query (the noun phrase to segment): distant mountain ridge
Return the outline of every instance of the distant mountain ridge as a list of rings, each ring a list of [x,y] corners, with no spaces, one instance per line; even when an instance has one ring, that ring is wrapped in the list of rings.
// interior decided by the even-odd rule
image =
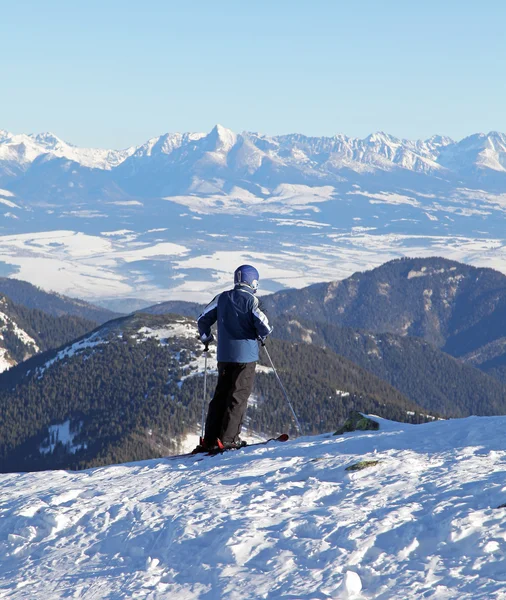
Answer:
[[[115,185],[116,192],[144,196],[160,195],[230,193],[235,185],[247,192],[262,196],[262,185],[272,190],[282,183],[317,185],[336,185],[352,172],[363,174],[396,170],[432,175],[452,180],[467,177],[471,173],[491,174],[506,173],[506,134],[496,132],[474,134],[459,141],[438,134],[425,140],[406,140],[381,132],[372,134],[361,140],[341,134],[329,137],[313,137],[296,134],[270,136],[247,132],[238,134],[218,124],[210,133],[168,133],[151,139],[137,147],[120,150],[78,148],[63,141],[52,133],[19,135],[0,130],[0,183],[22,196],[30,193],[30,180],[43,174],[61,185],[59,193],[70,193],[64,182],[81,178],[82,184],[90,189],[97,186],[112,193]],[[103,175],[93,177],[92,171],[102,171]],[[82,167],[80,174],[74,171]]]
[[[28,282],[10,278],[0,277],[0,294],[4,294],[14,302],[28,308],[40,310],[50,315],[57,317],[65,315],[79,317],[98,324],[101,324],[119,316],[119,313],[100,307],[94,305],[81,299],[71,298],[52,292],[47,292],[33,285]]]
[[[270,314],[278,316],[286,314],[312,322],[327,323],[377,333],[393,333],[399,335],[420,337],[448,353],[486,371],[491,370],[502,379],[506,371],[506,276],[492,269],[478,268],[441,258],[402,259],[389,262],[373,270],[357,273],[342,281],[318,284],[299,290],[286,290],[265,297],[263,301]]]
[[[82,148],[66,142],[50,132],[35,134],[14,134],[0,129],[0,161],[26,165],[43,155],[70,160],[86,167],[111,170],[128,161],[132,166],[140,160],[178,153],[177,157],[182,162],[189,157],[181,149],[185,148],[226,154],[234,148],[239,154],[234,164],[251,167],[257,158],[258,166],[262,157],[276,158],[292,163],[298,163],[314,159],[320,166],[354,168],[361,163],[372,168],[385,169],[391,164],[407,169],[424,172],[430,170],[452,169],[464,157],[479,167],[506,172],[506,134],[494,131],[474,134],[457,141],[447,136],[434,135],[426,139],[411,140],[396,137],[384,132],[373,133],[364,138],[356,138],[341,134],[320,137],[308,136],[298,133],[271,136],[250,132],[237,133],[217,124],[210,133],[166,133],[151,139],[140,145],[121,150]]]
[[[213,295],[234,252],[247,261],[252,251],[269,273],[262,281],[270,292],[283,288],[296,278],[300,285],[340,278],[400,256],[440,254],[477,265],[492,265],[504,271],[506,260],[506,136],[501,133],[476,134],[457,142],[440,135],[412,142],[380,132],[361,139],[345,136],[313,137],[296,134],[271,136],[254,133],[237,133],[218,125],[210,133],[164,134],[120,153],[76,148],[49,134],[17,136],[4,132],[0,138],[0,205],[4,218],[0,246],[0,274],[19,277],[71,296],[75,294],[91,299],[144,298],[202,301],[199,290]],[[49,264],[47,279],[39,275]]]
[[[119,164],[135,151],[134,147],[119,151],[113,150],[80,148],[64,141],[52,133],[48,132],[36,134],[13,134],[4,130],[0,130],[0,164],[11,165],[13,175],[14,174],[25,169],[39,157],[44,156],[55,158],[65,158],[86,167],[97,168],[107,170],[113,168]]]

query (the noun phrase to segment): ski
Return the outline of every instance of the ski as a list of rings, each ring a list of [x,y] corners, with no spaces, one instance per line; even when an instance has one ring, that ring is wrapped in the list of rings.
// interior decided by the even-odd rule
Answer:
[[[193,452],[182,454],[165,457],[165,460],[173,460],[177,459],[190,457],[194,457],[199,460],[204,456],[213,456],[227,452],[231,450],[236,450],[234,447],[229,449],[218,449],[215,451],[209,452],[205,452],[193,453]],[[237,449],[241,449],[253,447],[261,445],[265,445],[271,442],[285,442],[289,440],[289,434],[284,433],[276,437],[272,437],[268,439],[263,441],[245,445]]]
[[[238,450],[246,448],[255,447],[261,445],[265,445],[269,443],[274,441],[279,442],[285,442],[289,440],[289,434],[284,433],[276,437],[273,437],[263,441],[245,445],[238,448],[218,449],[205,453],[206,456],[213,456],[225,453],[234,450]]]
[[[282,434],[276,437],[272,437],[264,441],[251,444],[247,444],[246,448],[247,447],[255,446],[260,445],[264,445],[272,441],[283,442],[285,442],[289,440],[289,435],[286,433],[282,433]]]

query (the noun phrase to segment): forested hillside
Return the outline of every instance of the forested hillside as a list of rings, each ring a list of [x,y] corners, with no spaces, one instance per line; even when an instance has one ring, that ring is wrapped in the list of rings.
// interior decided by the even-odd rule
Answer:
[[[16,304],[4,296],[0,296],[0,370],[4,371],[14,365],[40,352],[58,347],[93,329],[97,323],[80,317],[64,315],[56,317],[36,309],[32,309]]]
[[[506,386],[495,378],[447,354],[420,338],[390,334],[371,333],[339,326],[301,320],[282,316],[275,319],[274,337],[295,342],[303,342],[329,348],[389,383],[414,402],[428,410],[460,417],[472,415],[493,415],[506,413]]]
[[[488,297],[483,289],[495,289],[500,298],[505,276],[487,269],[477,269],[442,259],[407,259],[386,264],[370,272],[357,274],[345,281],[311,286],[300,290],[284,291],[261,297],[261,302],[274,327],[274,338],[303,342],[329,348],[389,383],[415,402],[430,411],[438,411],[457,416],[476,414],[502,414],[506,405],[506,338],[501,338],[456,360],[436,345],[414,335],[423,335],[433,342],[437,334],[452,341],[465,330],[472,339],[472,328],[466,330],[465,323],[473,320],[479,324],[493,305],[486,302],[479,306],[474,306],[475,298]],[[146,310],[161,314],[173,308],[193,318],[203,307],[195,303],[165,302]],[[438,292],[431,291],[431,302],[427,290],[432,283]],[[342,326],[343,322],[356,324],[359,329]],[[502,329],[498,327],[489,332],[491,337]],[[497,320],[503,315],[497,303]],[[458,293],[459,285],[467,290]]]
[[[141,312],[144,312],[150,314],[177,314],[196,319],[200,314],[205,306],[206,305],[193,302],[179,301],[170,301],[162,302],[146,308],[143,308]],[[212,297],[208,300],[211,301]]]
[[[506,276],[492,269],[478,268],[441,258],[405,258],[390,262],[370,271],[358,273],[342,281],[318,284],[299,290],[282,291],[265,297],[263,301],[271,319],[284,314],[311,322],[326,323],[379,333],[389,332],[394,334],[420,337],[448,353],[500,377],[506,366]]]
[[[178,316],[137,314],[110,322],[59,351],[39,355],[0,376],[0,462],[4,471],[55,468],[76,468],[155,457],[177,452],[181,441],[187,433],[197,431],[201,413],[203,359],[193,320]],[[392,419],[417,422],[426,418],[419,415],[426,412],[389,385],[329,350],[273,340],[270,349],[306,433],[330,431],[353,409],[373,412]],[[260,367],[254,394],[255,400],[248,411],[248,427],[264,435],[285,431],[295,434],[288,407],[270,370]],[[214,381],[211,376],[209,389],[213,389]]]

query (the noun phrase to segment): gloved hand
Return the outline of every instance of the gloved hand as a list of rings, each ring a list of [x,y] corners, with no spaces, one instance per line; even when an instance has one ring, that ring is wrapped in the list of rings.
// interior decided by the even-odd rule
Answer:
[[[258,336],[258,340],[261,345],[261,346],[265,346],[265,342],[267,338],[267,336],[263,336],[265,337]]]
[[[214,337],[212,333],[211,333],[207,336],[206,334],[202,334],[199,339],[206,347],[213,341],[214,341]]]

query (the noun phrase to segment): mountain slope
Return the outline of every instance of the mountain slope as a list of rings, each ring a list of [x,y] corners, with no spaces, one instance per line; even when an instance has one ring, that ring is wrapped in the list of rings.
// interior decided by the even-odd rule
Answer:
[[[22,305],[26,307],[39,310],[56,317],[66,315],[78,317],[100,324],[110,320],[119,316],[118,313],[99,307],[79,299],[74,299],[55,293],[45,291],[25,281],[10,278],[0,277],[0,294],[4,294],[10,298],[14,303]]]
[[[202,377],[203,362],[201,345],[196,339],[195,321],[179,316],[138,314],[111,322],[56,352],[39,355],[0,376],[0,458],[3,471],[65,467],[83,467],[159,456],[177,452],[186,436],[196,433],[202,410]],[[271,352],[306,432],[321,432],[333,427],[353,409],[367,410],[401,420],[419,421],[422,410],[389,385],[331,351],[278,341],[272,344]],[[259,367],[253,401],[248,411],[248,428],[263,435],[287,430],[294,433],[289,410],[270,368]],[[216,364],[212,359],[210,369],[215,372]],[[210,377],[209,390],[214,385]]]
[[[374,333],[333,324],[329,321],[339,318],[340,303],[332,304],[329,308],[321,298],[322,288],[328,295],[328,289],[336,284],[319,284],[297,291],[285,291],[260,298],[274,328],[273,338],[327,348],[339,355],[345,357],[391,385],[426,410],[456,416],[503,414],[506,408],[506,378],[502,379],[501,362],[506,356],[506,345],[502,339],[468,357],[458,360],[430,343],[410,335]],[[143,310],[157,315],[172,311],[194,318],[202,311],[202,305],[173,301],[159,304]],[[385,321],[390,318],[390,326],[402,313],[402,309],[394,303],[377,306],[365,292],[364,304],[371,302],[372,307],[377,310],[366,323],[370,326],[381,318]],[[352,319],[360,312],[360,297],[356,297],[355,303],[348,309]],[[410,297],[406,303],[414,311],[414,303]],[[401,290],[398,295],[401,299],[406,294]],[[383,290],[384,284],[378,286]]]
[[[506,386],[495,378],[454,358],[419,338],[389,334],[378,334],[322,323],[299,320],[287,317],[280,317],[275,320],[274,336],[294,342],[304,342],[328,348],[352,361],[376,376],[386,381],[414,402],[431,412],[461,417],[472,415],[494,415],[506,413]]]
[[[265,307],[274,315],[285,313],[311,321],[323,322],[381,333],[385,332],[421,337],[456,357],[464,357],[495,341],[506,337],[506,276],[492,269],[478,268],[441,258],[409,258],[389,262],[373,270],[356,274],[342,281],[318,284],[299,290],[283,291],[264,298]],[[499,348],[499,361],[506,360]],[[480,364],[475,355],[475,365]]]
[[[379,600],[418,600],[422,598],[444,598],[448,600],[482,600],[502,597],[504,589],[504,559],[502,549],[506,527],[504,503],[505,417],[442,421],[414,426],[379,420],[378,432],[356,432],[341,436],[305,437],[285,444],[250,448],[215,457],[163,460],[96,469],[80,473],[58,472],[0,475],[0,532],[2,592],[14,600],[59,600],[71,596],[111,598],[135,597],[218,600],[255,599],[375,598]],[[374,461],[375,465],[353,473],[345,469],[361,461]]]
[[[58,347],[94,328],[96,323],[77,316],[66,316],[56,317],[39,310],[28,308],[22,305],[13,303],[10,298],[0,295],[0,373],[38,353]]]

